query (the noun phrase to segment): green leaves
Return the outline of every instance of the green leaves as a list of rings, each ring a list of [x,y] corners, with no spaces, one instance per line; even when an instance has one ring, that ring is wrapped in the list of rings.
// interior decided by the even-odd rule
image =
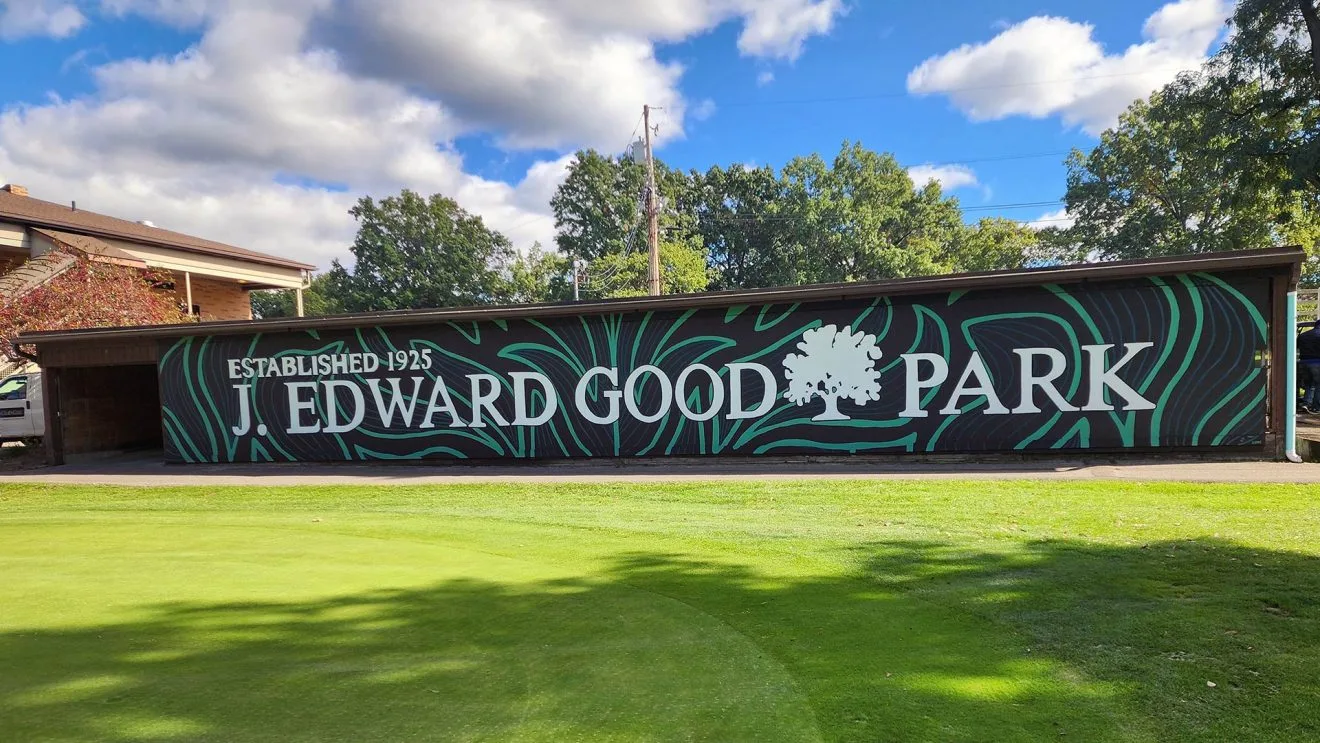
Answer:
[[[1320,231],[1320,57],[1320,26],[1309,27],[1306,16],[1318,13],[1316,0],[1240,0],[1232,22],[1233,32],[1219,52],[1198,72],[1186,74],[1146,100],[1135,102],[1089,154],[1076,152],[1068,159],[1068,210],[1078,220],[1070,230],[1047,232],[1062,258],[1131,258],[1182,253],[1197,253],[1285,244],[1300,245],[1315,253]]]
[[[544,251],[538,242],[532,246],[525,255],[517,255],[509,267],[504,294],[506,301],[517,303],[533,303],[567,301],[572,298],[572,261],[559,253]]]
[[[771,168],[715,167],[703,175],[693,174],[699,229],[714,270],[713,288],[740,288],[907,277],[959,271],[1019,266],[1036,241],[1036,233],[1005,220],[964,226],[958,200],[945,196],[936,182],[917,189],[903,167],[890,154],[871,151],[856,143],[846,143],[830,164],[818,155],[793,158],[777,176]],[[988,226],[992,234],[979,235]]]
[[[351,271],[334,260],[326,281],[345,311],[353,312],[475,305],[500,301],[508,291],[503,271],[513,259],[513,251],[507,237],[486,227],[481,218],[465,211],[453,200],[438,194],[425,198],[409,190],[377,202],[364,196],[350,212],[361,223],[352,251],[356,263]]]
[[[250,294],[253,315],[256,319],[296,317],[296,298],[293,290],[275,290],[273,291],[254,291]],[[334,287],[330,286],[330,275],[326,273],[313,277],[308,287],[303,290],[304,314],[310,317],[331,315],[343,312],[334,293]]]
[[[831,163],[816,155],[794,158],[781,170],[736,166],[684,173],[657,162],[661,279],[665,294],[876,279],[1020,266],[1034,250],[1038,233],[1006,220],[984,220],[978,225],[964,225],[957,200],[946,196],[936,182],[918,188],[893,156],[846,142]],[[307,313],[370,311],[512,302],[521,303],[564,301],[572,296],[572,260],[583,263],[581,294],[583,299],[646,295],[647,269],[644,168],[634,162],[587,150],[579,152],[550,203],[555,217],[557,251],[547,252],[538,245],[519,256],[506,238],[441,194],[425,198],[410,191],[378,201],[364,197],[351,212],[359,222],[352,270],[337,262],[306,291]],[[256,311],[263,318],[292,314],[293,296],[260,296]]]

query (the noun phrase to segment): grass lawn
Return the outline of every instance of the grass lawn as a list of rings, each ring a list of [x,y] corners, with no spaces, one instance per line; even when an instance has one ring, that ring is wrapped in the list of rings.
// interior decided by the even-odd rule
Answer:
[[[1141,484],[778,482],[651,486],[515,485],[432,488],[149,489],[9,485],[0,487],[0,739],[7,741],[877,741],[1320,741],[1320,493],[1314,487]]]

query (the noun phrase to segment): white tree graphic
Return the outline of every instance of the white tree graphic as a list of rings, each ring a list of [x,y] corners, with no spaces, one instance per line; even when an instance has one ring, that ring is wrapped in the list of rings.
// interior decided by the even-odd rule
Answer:
[[[876,347],[876,336],[860,332],[853,334],[850,325],[839,332],[834,324],[807,331],[797,345],[802,354],[790,354],[783,360],[789,385],[784,397],[800,406],[818,396],[825,402],[825,411],[811,419],[815,421],[849,420],[849,416],[839,413],[837,406],[839,398],[849,399],[861,406],[880,397],[879,371],[874,370],[874,361],[881,357],[882,351]]]

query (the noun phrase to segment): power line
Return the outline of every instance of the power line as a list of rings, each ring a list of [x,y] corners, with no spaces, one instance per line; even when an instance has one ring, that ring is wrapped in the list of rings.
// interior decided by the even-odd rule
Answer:
[[[540,219],[548,218],[552,218],[552,215],[538,214],[533,214],[526,217],[513,225],[504,228],[501,232],[504,233],[514,232]],[[636,123],[627,143],[624,148],[625,153],[629,149],[635,140],[636,135],[642,123],[643,117],[639,116],[637,123]]]
[[[1029,202],[1022,202],[1018,203],[961,207],[961,211],[987,211],[999,209],[1007,209],[1030,208],[1049,206],[1054,206],[1065,203],[1063,199],[1057,199],[1051,201]]]
[[[995,162],[1030,159],[1068,155],[1072,150],[1057,151],[1011,155],[989,156],[937,162],[924,162],[911,167],[932,166],[930,167],[988,162]]]
[[[901,98],[913,95],[909,90],[899,92],[892,92],[856,95],[796,99],[752,100],[718,103],[721,108],[744,107],[763,105],[788,105],[851,102]],[[1074,82],[1079,82],[1127,77],[1150,74],[1145,70],[1131,72],[1058,79],[957,87],[931,92],[945,94],[976,91],[1018,88]]]
[[[750,213],[724,216],[718,215],[701,215],[698,219],[723,222],[754,221],[801,221],[808,218],[803,215],[782,215]],[[1012,209],[1035,208],[1055,206],[1065,203],[1062,199],[1049,201],[1025,202],[960,207],[960,211],[964,212],[975,211],[989,211],[1003,209]]]
[[[628,141],[623,150],[625,153],[629,152],[635,141],[636,135],[642,124],[645,115],[644,113],[639,116],[638,120],[632,132],[629,137]]]

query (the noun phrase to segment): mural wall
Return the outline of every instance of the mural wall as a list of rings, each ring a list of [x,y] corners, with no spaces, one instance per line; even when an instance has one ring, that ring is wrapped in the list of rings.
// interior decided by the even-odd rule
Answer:
[[[843,301],[620,313],[254,335],[188,337],[162,347],[159,366],[167,460],[204,462],[534,458],[880,453],[955,453],[1261,445],[1265,432],[1268,278],[1229,272]]]

